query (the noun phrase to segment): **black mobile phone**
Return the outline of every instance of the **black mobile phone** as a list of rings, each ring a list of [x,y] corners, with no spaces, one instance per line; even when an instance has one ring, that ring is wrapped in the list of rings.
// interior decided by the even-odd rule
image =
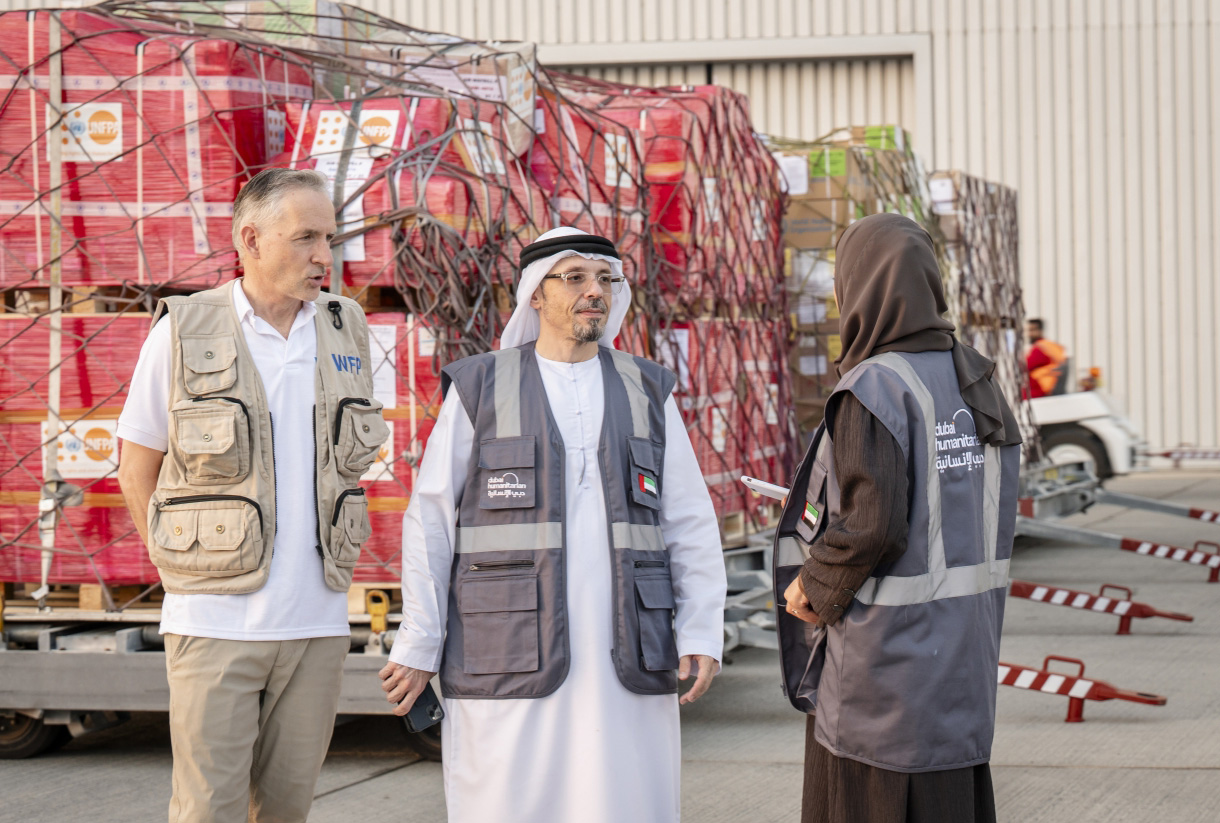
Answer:
[[[444,712],[430,681],[416,700],[408,714],[403,717],[407,730],[413,733],[418,733],[438,723],[444,716]]]

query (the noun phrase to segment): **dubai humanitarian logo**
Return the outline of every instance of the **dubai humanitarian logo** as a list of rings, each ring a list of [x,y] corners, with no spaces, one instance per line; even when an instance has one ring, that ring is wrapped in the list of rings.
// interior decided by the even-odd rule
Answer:
[[[974,421],[969,411],[964,408],[954,413],[950,420],[936,423],[935,430],[937,455],[935,464],[940,474],[951,468],[963,467],[968,471],[972,471],[976,468],[982,466],[985,461],[982,451],[981,442],[975,433],[960,430],[960,425],[968,420],[970,424],[970,429],[974,429]],[[964,420],[958,421],[961,415],[965,416]]]
[[[373,116],[363,122],[360,127],[360,136],[361,142],[367,145],[378,145],[387,143],[393,138],[393,126],[389,120],[381,116]]]
[[[527,484],[521,483],[517,474],[512,472],[506,472],[499,476],[493,475],[487,479],[487,496],[492,499],[499,498],[513,499],[526,497],[528,489]]]

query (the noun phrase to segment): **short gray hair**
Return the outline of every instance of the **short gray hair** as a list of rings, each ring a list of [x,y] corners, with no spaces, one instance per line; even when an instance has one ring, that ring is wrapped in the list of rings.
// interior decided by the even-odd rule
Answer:
[[[271,168],[259,172],[240,190],[234,202],[232,222],[232,242],[239,255],[244,251],[240,238],[240,231],[244,226],[252,224],[259,226],[263,224],[278,205],[280,200],[287,191],[300,188],[315,190],[329,198],[332,193],[325,176],[314,170],[303,169]]]

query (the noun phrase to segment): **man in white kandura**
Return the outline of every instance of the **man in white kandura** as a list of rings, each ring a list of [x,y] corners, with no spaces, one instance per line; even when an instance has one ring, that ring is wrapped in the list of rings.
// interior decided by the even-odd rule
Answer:
[[[403,715],[439,669],[446,716],[442,731],[446,798],[450,823],[598,823],[669,823],[680,818],[679,706],[703,695],[719,668],[726,583],[717,525],[708,493],[672,393],[676,377],[657,363],[616,351],[612,346],[631,301],[619,254],[610,240],[559,227],[522,250],[517,309],[504,331],[499,351],[464,359],[444,369],[445,401],[424,458],[402,531],[404,618],[382,678],[387,697]],[[694,675],[696,683],[678,700],[677,681]]]

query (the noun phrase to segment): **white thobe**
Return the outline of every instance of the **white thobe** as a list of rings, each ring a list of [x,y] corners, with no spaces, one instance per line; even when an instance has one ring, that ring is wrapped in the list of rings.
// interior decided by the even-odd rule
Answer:
[[[679,708],[677,695],[638,695],[620,683],[610,653],[613,644],[611,564],[607,519],[598,454],[604,410],[603,380],[599,358],[573,364],[538,359],[546,394],[566,448],[567,590],[570,667],[563,685],[549,696],[530,699],[446,699],[442,736],[444,782],[450,823],[623,823],[672,823],[680,818],[680,760]],[[389,659],[414,668],[438,671],[442,651],[457,510],[475,440],[473,426],[455,391],[448,394],[431,437],[404,521],[403,580],[404,618]],[[666,403],[666,444],[660,518],[669,558],[676,604],[675,627],[679,654],[721,657],[726,583],[719,534],[712,505],[680,414],[671,396]]]

